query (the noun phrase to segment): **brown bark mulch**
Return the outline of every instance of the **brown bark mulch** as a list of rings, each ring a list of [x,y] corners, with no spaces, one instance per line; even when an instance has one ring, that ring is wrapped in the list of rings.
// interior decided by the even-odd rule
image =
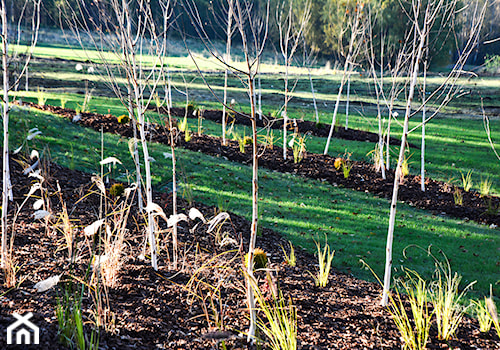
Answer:
[[[233,213],[218,232],[235,241],[227,246],[221,246],[214,235],[207,233],[207,226],[198,221],[180,222],[179,237],[181,256],[179,269],[173,269],[167,255],[171,252],[169,231],[160,219],[161,228],[165,230],[159,237],[160,255],[158,271],[154,271],[142,257],[144,238],[144,222],[135,211],[130,221],[123,264],[117,286],[108,290],[108,330],[101,330],[99,349],[219,349],[223,339],[228,349],[252,349],[241,335],[248,327],[242,271],[242,254],[245,250],[249,233],[249,222]],[[34,312],[32,320],[40,329],[41,345],[28,347],[35,349],[65,349],[60,343],[55,308],[63,289],[64,282],[46,292],[38,293],[32,288],[35,283],[52,276],[61,274],[61,281],[68,280],[68,275],[83,278],[91,258],[88,247],[91,242],[83,237],[83,227],[96,220],[99,207],[99,196],[93,193],[80,200],[94,188],[89,174],[46,163],[43,167],[44,185],[51,199],[53,216],[57,217],[62,207],[54,195],[59,183],[76,230],[78,259],[74,267],[69,264],[66,250],[60,242],[61,234],[51,226],[32,219],[34,199],[30,199],[17,220],[14,256],[21,267],[17,277],[24,280],[15,290],[0,286],[0,349],[26,349],[24,346],[6,346],[6,329],[13,321],[12,313]],[[286,298],[290,297],[298,311],[298,349],[401,349],[401,341],[388,312],[378,305],[381,289],[377,284],[366,282],[341,273],[333,272],[326,288],[316,287],[308,271],[316,272],[316,258],[296,247],[297,267],[290,267],[284,263],[280,245],[287,246],[285,241],[274,231],[264,228],[256,244],[268,253],[271,268],[276,272],[276,279]],[[455,337],[447,342],[437,340],[436,331],[432,326],[428,349],[500,349],[500,342],[493,330],[486,334],[479,333],[477,320],[465,317]],[[192,276],[213,286],[221,285],[221,303],[215,298],[215,305],[224,307],[223,332],[210,328],[202,307],[201,300],[193,295],[190,290],[204,296],[208,306],[209,288],[200,283],[200,289],[186,288]],[[23,200],[34,180],[22,174],[23,166],[13,160],[11,164],[14,196],[17,203]],[[94,322],[90,312],[93,308],[91,293],[86,289],[82,302],[87,334]],[[194,205],[209,219],[217,212],[216,208],[194,203],[180,202],[179,211],[185,213]],[[168,215],[172,212],[170,193],[156,193],[155,200]],[[260,275],[260,285],[263,290],[268,286]],[[0,271],[0,281],[5,279]]]
[[[319,137],[328,137],[330,129],[330,125],[303,120],[292,119],[288,121],[288,127],[292,132],[296,131],[302,134],[306,134]],[[362,130],[352,129],[346,129],[343,127],[335,127],[331,137],[340,139],[376,143],[379,139],[378,134]],[[261,119],[257,119],[256,123],[259,128],[283,129],[284,120],[275,118],[270,115],[263,115]],[[244,125],[251,126],[251,121],[248,116],[238,113],[230,113],[226,120],[227,126],[234,122],[237,125]],[[185,114],[189,118],[198,118],[199,109],[195,111],[189,110],[186,114],[186,108],[173,107],[169,110],[172,116],[178,118],[184,118]],[[202,118],[210,120],[218,123],[222,123],[223,112],[220,110],[203,110]],[[158,108],[150,105],[149,109],[157,111],[162,114],[167,115],[168,111],[166,107],[162,107]],[[400,146],[402,140],[392,137],[390,139],[390,145]],[[417,147],[412,144],[408,144],[412,149]]]

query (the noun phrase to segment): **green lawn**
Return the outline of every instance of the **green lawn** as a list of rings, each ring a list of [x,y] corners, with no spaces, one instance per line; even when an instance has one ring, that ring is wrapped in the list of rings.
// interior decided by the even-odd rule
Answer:
[[[349,272],[361,278],[372,279],[369,272],[362,268],[358,260],[363,259],[381,276],[383,271],[389,204],[387,200],[354,191],[299,177],[262,170],[260,172],[260,223],[281,233],[295,244],[314,251],[313,238],[322,238],[325,233],[331,245],[336,251],[334,263],[336,269]],[[432,260],[418,249],[411,249],[405,259],[402,254],[404,248],[414,244],[425,248],[431,244],[437,249],[442,249],[451,260],[453,268],[464,276],[464,281],[478,280],[475,290],[478,294],[487,293],[489,285],[498,281],[500,260],[500,236],[497,230],[469,222],[436,216],[400,203],[398,211],[394,251],[395,268],[402,265],[416,269],[428,277],[432,269]],[[13,111],[11,126],[11,147],[18,147],[30,128],[37,127],[44,133],[28,143],[29,147],[41,150],[54,161],[63,165],[91,172],[98,172],[100,156],[100,134],[81,127],[61,118],[44,113],[22,109]],[[249,218],[251,211],[250,185],[251,169],[246,166],[195,152],[178,149],[180,189],[193,191],[194,200],[218,206]],[[133,167],[126,140],[115,135],[104,135],[104,157],[115,156],[125,163],[113,170],[113,176],[125,181]],[[169,160],[162,153],[171,151],[166,145],[152,144],[150,151],[156,161],[152,165],[153,180],[157,191],[168,191],[171,185]],[[494,293],[500,293],[497,285]]]

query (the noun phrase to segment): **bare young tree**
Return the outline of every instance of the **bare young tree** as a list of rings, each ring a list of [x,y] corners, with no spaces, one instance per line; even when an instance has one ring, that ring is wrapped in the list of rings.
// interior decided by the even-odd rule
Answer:
[[[38,32],[40,24],[40,12],[41,0],[26,0],[25,8],[30,3],[32,7],[32,14],[31,18],[25,18],[30,26],[31,34],[31,40],[25,61],[20,72],[17,77],[17,81],[12,84],[10,82],[10,72],[9,67],[12,59],[8,57],[16,54],[10,51],[9,42],[9,37],[14,35],[9,34],[9,26],[6,3],[6,0],[0,0],[0,19],[2,27],[1,35],[2,43],[2,67],[3,89],[3,97],[1,98],[3,126],[3,144],[2,183],[2,206],[1,227],[2,231],[0,252],[1,256],[0,261],[0,268],[6,268],[7,263],[8,217],[9,201],[13,201],[13,196],[11,184],[9,162],[9,117],[10,109],[9,92],[13,86],[17,86],[22,77],[26,72],[35,47],[38,39]],[[23,18],[19,18],[17,29],[19,36],[22,29],[21,25]]]
[[[376,169],[381,171],[382,178],[386,180],[386,176],[383,152],[384,148],[383,125],[381,109],[381,98],[383,94],[383,72],[381,67],[380,80],[377,76],[375,68],[376,62],[373,41],[374,36],[373,31],[373,24],[377,18],[377,14],[373,15],[371,6],[368,5],[367,11],[367,15],[365,19],[366,33],[367,34],[365,42],[367,46],[365,50],[374,84],[377,102],[377,111],[378,133],[379,140],[378,145],[373,152],[377,152],[374,158],[378,160],[378,164],[375,164]],[[383,63],[382,60],[383,54],[382,52],[380,64],[382,68]]]
[[[248,334],[248,340],[254,342],[257,324],[254,292],[252,288],[254,277],[253,269],[254,261],[254,253],[257,235],[258,215],[258,155],[255,83],[258,70],[259,59],[262,54],[267,39],[269,18],[269,1],[266,2],[265,15],[261,16],[258,12],[257,4],[249,0],[231,0],[234,25],[240,38],[244,57],[244,68],[240,68],[232,63],[227,61],[222,53],[218,52],[216,47],[204,30],[203,21],[198,11],[194,0],[185,0],[185,8],[200,38],[213,57],[225,66],[238,78],[247,91],[250,107],[250,113],[247,117],[251,120],[252,132],[252,214],[246,271],[247,284],[246,288],[248,305],[250,314],[250,322]],[[202,75],[206,85],[219,102],[224,103],[217,95]],[[196,65],[196,60],[191,54]],[[225,108],[232,108],[230,105]],[[262,16],[265,20],[261,20]]]
[[[386,259],[383,292],[381,304],[385,306],[388,302],[388,293],[391,283],[392,257],[392,249],[399,185],[403,179],[402,168],[408,134],[424,125],[437,115],[441,108],[445,106],[457,93],[456,85],[458,78],[464,74],[463,68],[478,39],[485,12],[486,6],[480,7],[477,2],[470,5],[476,8],[475,15],[471,23],[470,35],[453,68],[443,83],[438,87],[424,100],[419,108],[412,112],[412,103],[414,98],[420,66],[426,49],[426,43],[436,20],[447,21],[458,12],[459,2],[454,0],[447,2],[443,0],[434,0],[424,3],[420,0],[413,0],[409,16],[412,23],[412,30],[408,37],[411,42],[409,56],[410,57],[408,75],[409,84],[406,102],[402,137],[397,166],[395,170],[395,174],[390,212],[386,251]],[[430,101],[439,101],[438,107],[420,124],[409,130],[409,119],[416,115]]]
[[[325,147],[324,154],[328,153],[330,142],[335,128],[337,115],[344,86],[349,79],[354,67],[354,63],[361,49],[365,30],[362,21],[364,4],[358,1],[356,1],[354,9],[350,11],[348,10],[345,11],[344,20],[345,25],[343,27],[339,37],[341,52],[345,58],[342,77],[336,100],[329,133]],[[344,37],[349,31],[350,33],[347,53],[344,52],[342,41]]]
[[[287,159],[287,136],[288,114],[288,104],[291,99],[289,85],[289,71],[293,57],[301,41],[303,33],[309,21],[310,17],[311,1],[306,1],[304,9],[298,18],[294,12],[293,0],[278,5],[276,13],[276,21],[279,33],[280,44],[280,48],[284,61],[285,68],[284,85],[284,103],[282,111],[283,121],[283,159]]]
[[[109,4],[99,3],[90,4],[83,0],[79,0],[75,9],[68,3],[68,12],[65,16],[74,35],[79,41],[83,49],[86,49],[83,38],[89,39],[98,54],[105,72],[103,76],[106,82],[127,109],[138,128],[143,157],[145,177],[145,189],[147,220],[147,235],[153,268],[157,269],[157,257],[155,233],[156,229],[151,180],[151,159],[147,142],[147,128],[149,123],[146,119],[145,112],[156,94],[165,72],[166,40],[166,32],[171,14],[170,0],[160,0],[161,16],[164,22],[158,23],[158,13],[154,14],[150,2],[141,0],[136,3],[132,3],[127,0],[111,0]],[[134,148],[134,160],[138,174],[140,172],[137,148]],[[174,267],[177,263],[176,244],[176,237],[173,237],[174,255]],[[120,81],[121,77],[125,78],[127,90],[124,94]],[[117,66],[114,61],[120,62]]]

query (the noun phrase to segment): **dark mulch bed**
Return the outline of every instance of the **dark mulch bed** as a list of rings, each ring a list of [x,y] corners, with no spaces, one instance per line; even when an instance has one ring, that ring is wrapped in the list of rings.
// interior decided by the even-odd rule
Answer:
[[[336,170],[334,166],[335,157],[306,152],[303,160],[299,163],[294,163],[290,153],[290,159],[283,161],[282,156],[282,148],[275,146],[272,149],[268,147],[259,158],[259,166],[282,172],[292,173],[327,182],[335,186],[341,186],[375,194],[385,198],[391,198],[393,188],[394,170],[387,171],[387,179],[383,180],[370,163],[353,161],[352,166],[348,179],[344,178],[342,171]],[[426,192],[420,191],[420,177],[411,175],[405,178],[404,182],[400,187],[398,199],[418,208],[430,210],[439,215],[447,215],[466,220],[472,220],[484,224],[500,226],[500,215],[498,211],[500,204],[500,198],[493,196],[485,198],[475,191],[466,192],[462,190],[463,205],[455,205],[454,192],[456,187],[447,183],[426,178]],[[228,146],[222,146],[219,138],[206,135],[199,135],[194,134],[189,142],[185,142],[184,137],[177,137],[177,145],[189,149],[247,164],[251,164],[251,146],[246,146],[246,152],[242,154],[236,141],[228,141]],[[94,129],[117,134],[127,137],[133,137],[133,128],[129,125],[119,124],[115,116],[90,113],[82,113],[82,119],[78,122],[83,125]],[[156,124],[150,124],[149,129],[153,141],[169,144],[168,130]],[[34,107],[47,110],[67,118],[72,119],[75,114],[74,110],[50,106],[41,106],[29,104]]]
[[[295,130],[302,134],[307,134],[319,137],[328,137],[330,129],[330,125],[310,121],[293,119],[288,122],[288,128],[293,132]],[[353,129],[346,129],[342,127],[335,127],[332,137],[340,139],[371,142],[375,143],[378,142],[378,134],[366,131]],[[270,115],[263,115],[261,119],[257,119],[257,127],[263,128],[268,127],[272,129],[282,129],[284,120],[275,118]],[[244,114],[234,113],[226,117],[228,125],[233,122],[238,125],[244,125],[251,126],[251,120]],[[186,113],[186,108],[173,107],[170,111],[172,116],[179,118],[184,118],[185,114],[189,118],[198,118],[196,112],[191,110]],[[202,116],[204,118],[218,123],[222,123],[222,116],[223,114],[221,110],[204,110]],[[156,110],[162,114],[168,114],[167,108],[163,107],[157,108],[150,105],[150,110]],[[391,137],[389,142],[393,145],[399,146],[402,142],[395,138]],[[417,147],[411,144],[410,147],[415,148]]]
[[[124,263],[117,287],[109,289],[109,308],[114,319],[108,331],[101,331],[100,349],[217,349],[215,340],[208,339],[213,332],[203,314],[200,300],[192,296],[185,287],[194,273],[198,271],[198,277],[214,285],[223,280],[222,297],[226,309],[224,320],[228,338],[225,345],[232,349],[252,348],[238,334],[245,331],[248,325],[243,284],[241,251],[245,251],[250,223],[238,216],[231,213],[231,220],[225,223],[220,229],[237,242],[232,246],[222,247],[216,243],[214,235],[206,233],[206,225],[195,226],[195,222],[182,222],[178,228],[182,254],[182,268],[174,270],[168,260],[169,240],[165,232],[160,238],[161,248],[158,271],[154,271],[145,260],[141,259],[144,227],[141,218],[133,213],[138,224],[130,224]],[[295,268],[284,264],[280,244],[285,245],[284,240],[272,230],[264,229],[256,244],[270,255],[271,267],[277,271],[277,280],[285,295],[291,297],[297,308],[299,349],[400,349],[401,345],[398,334],[386,310],[378,306],[381,287],[334,271],[326,288],[316,287],[308,271],[315,271],[316,258],[300,250],[296,250],[298,262]],[[30,199],[27,207],[17,219],[14,254],[22,266],[17,278],[26,278],[19,288],[10,290],[0,286],[0,348],[21,349],[26,347],[6,346],[6,327],[14,321],[10,313],[34,312],[33,322],[40,327],[41,344],[38,349],[64,349],[58,342],[58,328],[55,313],[56,298],[61,293],[58,286],[44,293],[37,293],[32,287],[38,281],[59,274],[82,277],[91,258],[88,252],[82,230],[84,226],[95,220],[100,198],[94,193],[78,201],[94,187],[88,174],[69,170],[53,164],[44,164],[45,185],[52,200],[52,212],[55,217],[60,211],[60,205],[53,195],[58,180],[77,229],[79,258],[74,268],[70,269],[66,250],[57,242],[62,238],[58,231],[31,217],[34,199]],[[431,330],[429,349],[500,349],[499,340],[493,330],[486,334],[479,333],[477,321],[466,317],[455,338],[448,342],[437,341],[435,328]],[[19,203],[28,191],[33,179],[21,174],[23,167],[13,160],[11,164],[15,201]],[[165,193],[156,195],[155,202],[162,206],[167,214],[171,213],[171,198]],[[83,313],[91,320],[89,311],[93,309],[91,296],[86,292],[83,298]],[[193,203],[209,219],[216,212],[215,208]],[[179,211],[186,212],[191,206],[182,201]],[[207,264],[202,273],[198,267]],[[220,254],[218,258],[210,261],[216,254]],[[87,323],[87,331],[92,327]]]

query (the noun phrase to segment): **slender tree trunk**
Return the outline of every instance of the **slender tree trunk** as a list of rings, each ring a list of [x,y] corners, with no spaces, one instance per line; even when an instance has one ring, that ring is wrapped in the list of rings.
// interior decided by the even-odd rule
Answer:
[[[132,122],[134,142],[133,147],[133,152],[132,156],[133,158],[136,171],[137,195],[138,206],[139,208],[139,212],[143,212],[143,200],[142,187],[141,172],[139,152],[138,146],[137,127],[136,117],[133,112],[134,111],[132,99],[132,94],[130,85],[127,86],[128,92],[128,102],[129,118]]]
[[[8,28],[5,0],[1,0],[2,43],[2,58],[3,80],[3,101],[2,105],[3,127],[3,175],[2,198],[2,213],[1,224],[2,228],[1,251],[1,268],[6,268],[7,248],[8,224],[8,211],[10,184],[9,153],[9,98],[8,94],[9,88],[9,77],[7,56],[8,54],[8,37],[7,26]]]
[[[257,141],[257,131],[255,107],[255,103],[253,91],[253,79],[249,76],[249,84],[251,104],[252,140],[253,138],[252,147],[252,216],[250,237],[248,250],[247,269],[247,278],[254,279],[253,271],[254,257],[254,252],[256,243],[258,219],[258,157],[257,152],[258,148]],[[250,314],[250,324],[248,334],[248,341],[254,341],[257,322],[254,292],[249,281],[247,281],[247,295]]]
[[[260,55],[257,59],[257,65],[258,69],[257,72],[258,90],[257,94],[258,98],[258,109],[257,113],[259,116],[259,120],[262,120],[262,94],[261,81],[260,62]]]
[[[311,88],[312,95],[313,99],[313,104],[315,112],[316,119],[316,123],[319,124],[319,115],[316,100],[314,88],[312,76],[310,67],[308,67],[308,72]]]
[[[170,107],[168,107],[169,132],[170,136],[170,142],[172,158],[172,201],[173,211],[172,213],[175,217],[177,214],[177,195],[176,172],[176,162],[175,143],[173,128],[172,118],[171,114]],[[173,246],[173,257],[174,269],[177,269],[178,265],[178,227],[175,221],[173,228],[172,236]]]
[[[347,79],[346,104],[346,115],[345,130],[348,130],[349,110],[349,106],[350,92],[350,83],[351,73],[351,69],[349,69],[348,77]]]
[[[324,155],[328,154],[329,146],[335,127],[336,121],[340,100],[345,82],[346,75],[349,58],[349,56],[348,56],[344,65],[344,70],[336,100],[335,106],[332,118],[332,121],[324,152]]]
[[[284,81],[285,87],[284,86],[285,97],[283,113],[283,159],[286,160],[287,156],[287,131],[288,117],[287,113],[288,99],[288,62],[287,55],[285,55],[285,83]]]
[[[426,124],[426,102],[425,104],[426,96],[426,89],[427,67],[427,56],[423,64],[423,76],[422,97],[422,101],[423,105],[422,110],[422,126],[421,149],[421,191],[425,192],[425,146]],[[427,50],[426,53],[427,55]]]
[[[233,0],[230,0],[229,2],[227,23],[226,36],[227,34],[226,51],[226,61],[231,63],[231,54],[232,24],[233,12],[232,14],[233,8]],[[226,124],[227,114],[226,110],[227,100],[228,78],[229,68],[226,66],[224,78],[224,92],[223,101],[222,126],[222,144],[225,145],[227,144],[226,139]]]
[[[386,263],[385,268],[383,294],[381,304],[383,306],[387,306],[388,302],[388,293],[391,282],[392,258],[392,251],[394,231],[399,185],[402,178],[402,166],[408,134],[409,119],[411,112],[411,105],[413,98],[418,75],[420,60],[421,62],[422,52],[426,37],[428,35],[426,26],[428,13],[427,11],[424,20],[424,26],[422,30],[419,34],[419,41],[418,46],[414,52],[415,54],[413,61],[411,80],[406,105],[405,118],[403,128],[403,132],[397,166],[395,172],[393,188],[393,193],[390,210],[389,225],[388,230],[386,250]]]

